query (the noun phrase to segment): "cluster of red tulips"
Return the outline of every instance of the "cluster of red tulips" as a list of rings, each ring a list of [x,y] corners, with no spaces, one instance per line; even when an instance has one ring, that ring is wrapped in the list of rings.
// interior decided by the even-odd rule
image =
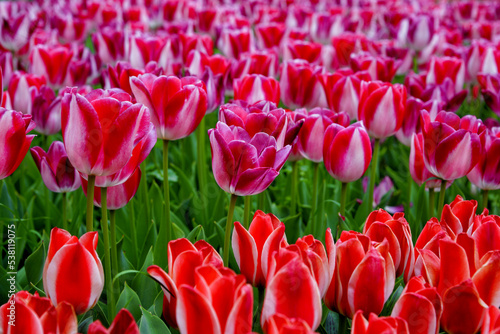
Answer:
[[[60,205],[56,222],[46,218],[45,226],[36,226],[29,214],[15,216],[23,205],[33,212],[33,201],[23,197],[23,182],[0,183],[0,206],[2,238],[1,255],[9,244],[33,242],[39,251],[2,258],[2,278],[14,277],[16,293],[4,291],[0,313],[0,333],[163,333],[169,330],[184,333],[348,333],[457,333],[500,333],[500,216],[488,214],[488,200],[493,198],[497,210],[500,169],[500,4],[495,1],[317,0],[295,1],[155,0],[0,1],[0,165],[0,180],[25,172],[34,161],[46,189],[46,203],[56,199]],[[388,164],[403,166],[398,185],[399,202],[387,203],[393,187]],[[129,222],[120,222],[120,215],[141,187],[141,213],[127,213]],[[86,197],[85,226],[72,213],[81,210],[76,199],[81,187]],[[175,165],[193,149],[195,160],[185,164],[193,175]],[[8,237],[4,229],[33,230],[33,236]],[[186,188],[191,192],[184,202],[170,201],[172,196]],[[138,243],[142,228],[146,229],[146,253]],[[227,206],[225,219],[208,209]],[[230,196],[213,196],[215,183]],[[35,254],[45,264],[32,271]],[[196,205],[197,216],[179,208]],[[463,188],[479,200],[463,198]],[[395,155],[397,162],[387,162],[388,151]],[[126,276],[135,273],[133,290]],[[238,197],[243,198],[243,210],[237,210]],[[420,187],[417,204],[414,182]],[[155,300],[160,286],[164,294]],[[207,155],[210,146],[211,171]]]

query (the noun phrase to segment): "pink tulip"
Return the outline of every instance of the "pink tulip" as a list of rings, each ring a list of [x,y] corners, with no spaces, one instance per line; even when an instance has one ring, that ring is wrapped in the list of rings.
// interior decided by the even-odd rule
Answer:
[[[336,36],[332,38],[332,45],[334,49],[335,54],[333,63],[335,64],[335,68],[340,68],[345,67],[350,65],[351,61],[351,55],[359,52],[363,50],[363,45],[367,40],[366,36],[361,34],[347,33],[341,34],[343,35]]]
[[[16,71],[12,76],[9,82],[8,92],[10,96],[12,107],[17,111],[30,115],[32,115],[33,101],[42,87],[46,84],[46,80],[44,76],[34,75]]]
[[[34,97],[31,112],[33,119],[36,125],[35,130],[45,135],[57,134],[61,129],[61,96],[56,96],[53,90],[47,86],[42,86],[39,91]]]
[[[119,88],[131,95],[133,95],[130,82],[130,78],[138,76],[145,73],[151,73],[157,76],[162,75],[163,69],[159,68],[157,62],[151,62],[147,64],[144,68],[135,68],[129,63],[121,61],[118,61],[114,67],[108,65],[108,72],[104,72],[102,76],[103,78],[103,85],[106,89],[115,88]]]
[[[318,43],[299,40],[290,39],[285,43],[284,52],[284,60],[299,59],[303,59],[312,64],[318,64],[320,61],[321,49],[322,51],[322,45]]]
[[[327,127],[324,137],[323,152],[323,159],[326,169],[331,176],[344,183],[352,182],[361,178],[367,170],[371,160],[372,154],[370,139],[368,134],[360,122],[345,127],[334,123]]]
[[[130,78],[131,88],[137,101],[145,105],[151,112],[152,121],[156,128],[158,138],[166,140],[177,140],[188,136],[195,130],[203,118],[207,109],[207,95],[203,82],[194,77],[185,77],[181,79],[174,76],[156,76],[152,74],[145,74]]]
[[[239,59],[240,55],[246,52],[253,51],[254,45],[253,36],[251,30],[247,28],[237,29],[223,29],[217,43],[218,49],[226,56],[230,58]]]
[[[285,24],[276,22],[263,22],[256,25],[255,29],[257,44],[260,49],[271,49],[280,46],[286,31],[286,27]]]
[[[257,133],[254,137],[250,137],[248,133],[245,129],[234,126],[230,127],[222,122],[218,122],[216,128],[209,130],[209,134],[212,152],[212,167],[216,181],[221,188],[226,192],[240,196],[246,196],[260,193],[266,189],[278,175],[281,168],[286,161],[290,152],[291,147],[288,145],[280,149],[274,137],[262,132]]]
[[[500,114],[500,74],[493,75],[489,75],[479,74],[477,78],[481,88],[481,92],[485,102],[488,106],[494,112],[498,115]]]
[[[182,52],[182,58],[184,63],[187,58],[190,51],[195,50],[211,56],[213,55],[213,42],[212,38],[208,35],[204,34],[179,34],[181,44]]]
[[[294,111],[287,112],[288,120],[288,128],[296,128],[300,123],[301,128],[306,117],[307,109],[297,109]],[[292,139],[288,140],[285,138],[285,142],[292,145],[291,153],[288,159],[290,161],[296,161],[300,160],[304,158],[299,150],[298,137],[298,131]],[[299,130],[300,132],[300,127]]]
[[[237,100],[243,100],[251,104],[263,100],[279,104],[280,96],[280,87],[278,82],[273,78],[260,75],[249,75],[233,81],[234,97]]]
[[[428,170],[424,162],[423,150],[424,148],[424,139],[422,133],[415,134],[413,136],[411,144],[410,153],[409,167],[411,176],[414,181],[420,186],[425,183],[427,189],[432,189],[439,188],[441,185],[441,181]]]
[[[420,113],[423,108],[424,110],[424,102],[417,98],[409,97],[407,100],[405,111],[405,115],[402,126],[396,134],[397,139],[406,146],[411,146],[413,134],[421,132],[420,117]]]
[[[276,77],[278,73],[279,59],[279,54],[274,50],[268,50],[264,51],[259,51],[243,53],[237,61],[233,61],[230,72],[230,80],[234,80],[252,74],[259,74],[268,77]]]
[[[433,57],[429,63],[429,67],[427,72],[426,83],[427,85],[434,84],[442,84],[448,77],[453,83],[455,92],[457,93],[463,89],[465,77],[465,68],[463,60],[457,58],[447,57]]]
[[[385,82],[391,82],[396,73],[397,69],[401,64],[400,60],[396,61],[391,58],[383,56],[373,56],[366,53],[362,53],[351,57],[351,66],[355,72],[362,71],[367,71],[372,80],[377,80]]]
[[[68,70],[69,65],[74,53],[70,48],[62,45],[51,46],[38,44],[33,50],[30,57],[30,69],[33,74],[45,77],[45,78],[50,86],[56,88],[60,88],[64,83]]]
[[[148,63],[153,62],[157,62],[159,67],[163,68],[164,73],[178,75],[182,66],[182,60],[179,43],[178,39],[168,36],[153,35],[136,33],[130,37],[129,55],[128,56],[132,67],[140,69],[145,68]]]
[[[124,33],[122,30],[110,27],[104,27],[92,34],[92,41],[94,46],[96,50],[96,54],[101,64],[113,64],[120,60],[124,60],[125,52],[125,40],[126,38]]]
[[[466,177],[471,181],[471,183],[480,189],[487,190],[493,190],[500,189],[500,129],[498,127],[492,131],[488,130],[484,131],[480,136],[481,144],[484,150],[484,154],[480,158],[477,164]]]
[[[0,44],[3,48],[11,51],[16,52],[20,51],[29,41],[30,35],[30,30],[31,26],[30,17],[27,12],[19,12],[11,15],[4,13],[8,15],[2,15],[0,22]]]
[[[0,150],[2,158],[0,161],[0,179],[3,179],[12,174],[21,163],[29,149],[29,148],[34,137],[34,135],[26,135],[36,126],[29,115],[24,115],[19,112],[2,108],[0,108]]]
[[[408,43],[411,48],[419,51],[425,48],[430,42],[434,34],[434,28],[435,24],[434,19],[431,15],[427,14],[416,14],[409,17],[406,37],[408,38]]]

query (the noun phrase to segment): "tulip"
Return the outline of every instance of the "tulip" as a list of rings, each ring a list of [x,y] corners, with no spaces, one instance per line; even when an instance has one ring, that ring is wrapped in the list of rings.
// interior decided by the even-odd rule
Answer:
[[[350,66],[351,60],[351,55],[357,53],[363,49],[363,44],[367,42],[367,38],[364,34],[345,33],[338,36],[332,37],[332,45],[335,53],[334,58],[335,68],[340,68]]]
[[[129,44],[129,53],[128,58],[132,67],[140,69],[147,67],[148,63],[153,62],[157,62],[158,66],[162,68],[165,74],[179,74],[182,66],[182,58],[180,52],[180,47],[178,39],[160,36],[155,36],[147,34],[140,34],[138,33],[130,36]]]
[[[370,213],[364,225],[363,232],[366,235],[373,241],[380,243],[387,239],[389,246],[389,251],[393,260],[396,271],[396,276],[404,275],[404,281],[408,282],[413,272],[414,262],[414,250],[413,246],[410,226],[404,217],[404,213],[397,213],[392,216],[383,209],[379,209]]]
[[[75,236],[71,236],[69,232],[56,227],[51,230],[50,240],[47,257],[45,263],[43,273],[43,280],[44,290],[47,295],[56,306],[65,301],[72,305],[78,315],[86,312],[96,304],[100,296],[104,286],[104,275],[102,265],[96,251],[98,239],[98,232],[89,232],[85,234],[79,239]]]
[[[116,316],[108,329],[105,328],[99,320],[96,321],[89,325],[87,333],[90,334],[140,334],[139,329],[132,314],[126,309],[121,309]]]
[[[113,88],[118,88],[122,89],[129,94],[133,95],[131,87],[130,78],[146,73],[150,73],[158,76],[162,74],[163,69],[158,67],[158,64],[155,62],[151,62],[147,64],[144,68],[139,68],[133,67],[130,63],[122,61],[118,61],[114,67],[108,65],[108,71],[103,73],[103,77],[104,81],[103,86],[108,89]]]
[[[168,273],[156,265],[149,266],[147,270],[148,274],[154,279],[161,284],[164,293],[163,304],[163,316],[168,325],[178,328],[177,317],[178,290],[181,285],[193,287],[196,285],[195,274],[195,269],[206,264],[218,268],[222,267],[222,260],[220,256],[210,244],[203,240],[198,241],[193,245],[188,239],[178,239],[168,243]]]
[[[399,60],[395,61],[393,58],[382,56],[373,56],[369,54],[365,53],[359,53],[361,54],[351,56],[351,66],[355,72],[363,71],[367,71],[372,80],[376,80],[390,83],[394,77],[398,68],[402,62]]]
[[[261,211],[257,210],[247,231],[239,222],[234,222],[234,231],[232,237],[232,248],[240,271],[253,286],[257,286],[264,287],[266,282],[266,276],[271,257],[274,252],[287,245],[284,235],[285,231],[285,225],[278,220],[278,218],[271,214],[265,214]]]
[[[183,62],[186,62],[189,53],[193,50],[195,50],[211,56],[213,55],[213,40],[209,35],[205,34],[184,34],[179,34],[181,44],[182,52],[182,56]]]
[[[448,77],[454,84],[454,89],[456,93],[457,93],[463,89],[464,82],[465,78],[465,68],[463,60],[457,58],[447,57],[433,57],[430,62],[426,78],[426,85],[435,84],[442,84]]]
[[[421,128],[420,119],[421,110],[430,106],[426,104],[424,108],[424,102],[417,98],[410,97],[408,98],[405,110],[405,114],[402,126],[396,134],[397,139],[406,146],[411,146],[413,134],[421,132]]]
[[[266,330],[268,326],[270,318],[276,314],[280,314],[289,318],[299,318],[306,322],[309,327],[314,330],[320,325],[322,312],[320,291],[312,273],[303,262],[297,253],[283,249],[278,252],[274,253],[275,269],[274,273],[269,273],[265,296],[262,309],[261,322],[262,327]]]
[[[124,59],[125,51],[125,40],[126,38],[124,33],[122,30],[110,27],[104,27],[92,34],[92,41],[96,51],[96,55],[102,64],[113,64],[119,61]]]
[[[24,115],[19,112],[2,108],[0,108],[0,150],[2,157],[0,161],[0,180],[5,178],[13,173],[21,163],[29,149],[29,148],[34,137],[34,135],[26,135],[36,126],[29,115]]]
[[[390,254],[388,241],[384,241],[376,247],[367,236],[354,232],[343,231],[336,245],[336,255],[335,272],[324,300],[327,307],[351,318],[358,310],[362,310],[364,315],[372,313],[379,314],[382,310],[393,289],[395,281],[395,270],[392,258]]]
[[[318,66],[314,66],[303,60],[290,60],[283,63],[280,79],[281,100],[287,107],[291,108],[306,107],[304,108],[327,107],[328,104],[326,96],[320,80],[323,69]]]
[[[440,224],[446,231],[454,241],[458,235],[463,232],[468,232],[475,220],[477,205],[477,201],[473,200],[465,200],[458,194],[452,203],[444,205],[441,215]]]
[[[478,259],[482,259],[488,252],[493,251],[500,249],[500,220],[499,216],[489,215],[487,210],[485,210],[481,215],[477,215],[474,219],[474,221],[467,231],[467,234],[471,236],[475,240],[475,244],[477,247],[477,255]]]
[[[428,14],[418,14],[410,16],[407,24],[407,28],[406,35],[408,42],[409,46],[414,50],[420,51],[426,47],[430,42],[434,34],[434,28],[435,24],[432,16]]]
[[[276,77],[277,75],[279,63],[279,54],[274,50],[267,50],[265,51],[259,51],[243,53],[238,60],[233,62],[230,72],[230,76],[229,81],[244,77],[245,75],[258,74],[268,77]]]
[[[18,12],[17,15],[10,15],[5,12],[0,21],[0,44],[3,48],[14,52],[15,53],[19,52],[22,48],[26,46],[29,41],[30,35],[30,27],[31,23],[30,14],[23,12]]]
[[[12,107],[17,111],[19,111],[25,114],[31,115],[35,98],[41,90],[42,86],[46,85],[46,80],[44,76],[41,76],[32,74],[28,74],[16,71],[12,76],[9,82],[8,92],[10,96]]]
[[[273,78],[267,77],[260,75],[248,75],[242,78],[238,79],[233,82],[234,96],[235,100],[243,100],[251,104],[264,100],[279,104],[280,96],[280,90],[279,83]]]
[[[360,309],[353,317],[351,334],[356,334],[384,333],[390,334],[409,334],[411,333],[408,327],[408,323],[403,319],[399,317],[394,316],[388,317],[377,317],[377,315],[371,312],[367,320]]]
[[[247,28],[243,28],[241,29],[223,29],[219,38],[217,44],[218,49],[226,56],[230,58],[239,59],[240,55],[246,52],[253,51],[254,45],[253,36],[251,30]]]
[[[76,315],[72,306],[66,302],[62,302],[55,307],[51,302],[49,298],[39,296],[37,291],[32,295],[26,291],[20,291],[10,297],[8,302],[0,307],[0,332],[12,334],[33,333],[39,334],[48,333],[55,333],[74,334],[78,333],[78,324]]]
[[[248,333],[252,330],[253,294],[251,285],[245,283],[245,278],[241,275],[236,275],[232,270],[225,268],[217,268],[211,265],[206,265],[196,268],[194,278],[197,283],[195,287],[183,284],[179,287],[177,305],[177,321],[181,333],[189,334],[194,333]]]
[[[318,43],[298,40],[289,39],[286,43],[284,49],[284,60],[299,59],[303,59],[312,64],[319,64],[322,47],[322,45]]]
[[[260,49],[271,49],[280,46],[286,31],[286,27],[285,24],[277,22],[263,22],[256,25],[255,29],[257,44]]]
[[[62,87],[68,71],[68,67],[73,56],[73,51],[67,47],[62,45],[58,46],[37,45],[33,50],[30,59],[30,69],[33,74],[45,77],[48,83],[51,87],[58,88]]]
[[[490,306],[487,312],[483,321],[481,332],[481,334],[496,334],[500,333],[500,309],[494,306]]]
[[[61,97],[55,95],[54,91],[47,86],[42,86],[37,95],[35,95],[31,109],[31,114],[36,125],[35,130],[45,135],[50,135],[58,133],[61,129]]]
[[[271,316],[268,320],[267,327],[264,333],[269,334],[285,334],[289,333],[306,334],[311,334],[315,333],[305,321],[300,318],[293,318],[291,319],[279,313],[278,313]]]
[[[410,334],[430,334],[439,333],[439,328],[440,320],[443,308],[443,304],[441,298],[435,288],[431,287],[421,276],[411,278],[405,287],[399,299],[394,306],[391,316],[404,319],[408,324]]]
[[[477,78],[481,88],[481,92],[485,102],[492,111],[499,115],[500,113],[500,74],[493,75],[489,75],[479,74]]]

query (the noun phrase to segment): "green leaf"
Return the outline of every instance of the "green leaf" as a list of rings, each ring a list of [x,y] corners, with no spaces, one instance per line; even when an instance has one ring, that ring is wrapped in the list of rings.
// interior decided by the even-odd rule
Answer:
[[[202,225],[197,225],[187,236],[186,238],[192,242],[193,243],[194,243],[199,240],[204,239],[205,239],[205,233]]]
[[[26,274],[28,281],[36,285],[40,281],[42,277],[44,265],[45,255],[44,245],[42,241],[38,247],[32,254],[28,256],[25,262],[25,266]]]
[[[158,317],[152,314],[152,313],[141,307],[142,315],[139,326],[139,332],[142,334],[170,334],[169,330],[165,323]]]
[[[117,312],[123,308],[124,308],[130,311],[136,321],[140,319],[141,315],[140,304],[140,300],[136,292],[130,288],[126,282],[125,282],[123,290],[117,302],[116,307]]]

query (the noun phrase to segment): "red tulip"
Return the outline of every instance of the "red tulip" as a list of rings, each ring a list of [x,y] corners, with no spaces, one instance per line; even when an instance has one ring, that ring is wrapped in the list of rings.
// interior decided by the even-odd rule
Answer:
[[[240,55],[246,52],[253,51],[254,45],[253,36],[251,30],[247,28],[235,29],[231,29],[227,28],[222,30],[221,35],[218,40],[217,45],[219,50],[226,56],[230,58],[239,59]]]
[[[459,117],[451,113],[440,112],[434,122],[427,122],[423,128],[423,148],[424,162],[426,167],[431,173],[444,180],[453,180],[467,175],[474,167],[478,162],[482,154],[482,148],[478,134],[463,128],[465,124],[460,121]]]
[[[168,325],[178,328],[176,312],[179,295],[178,289],[181,285],[193,287],[196,285],[195,274],[195,269],[206,264],[217,268],[222,267],[222,259],[212,246],[203,240],[198,241],[193,245],[188,239],[178,239],[168,243],[168,274],[162,269],[155,265],[148,267],[148,274],[161,284],[164,293],[163,306],[163,315]]]
[[[26,291],[19,291],[10,298],[8,302],[0,307],[0,329],[1,333],[18,334],[30,333],[37,334],[51,333],[72,334],[78,333],[78,323],[77,318],[72,306],[65,302],[60,303],[57,307],[53,306],[49,298],[39,296],[37,291],[32,295]]]
[[[407,322],[402,318],[393,316],[389,317],[378,317],[375,313],[370,313],[368,319],[365,318],[362,311],[360,310],[356,312],[353,318],[351,334],[374,334],[378,333],[391,334],[408,334],[413,333],[409,330]]]
[[[28,151],[34,136],[26,134],[36,126],[31,120],[31,116],[23,114],[19,112],[2,108],[0,108],[0,150],[2,158],[0,161],[0,179],[3,179],[12,174],[20,164]]]
[[[369,237],[356,232],[343,231],[336,245],[336,262],[334,275],[324,300],[327,307],[351,318],[358,310],[362,310],[364,314],[374,313],[379,314],[393,290],[395,282],[395,270],[392,258],[389,252],[389,243],[385,240],[375,247]]]
[[[360,97],[358,111],[358,120],[362,121],[367,129],[371,137],[382,139],[394,135],[402,126],[405,113],[406,103],[406,88],[399,84],[392,84],[379,81],[373,81],[369,82],[361,82]]]
[[[404,217],[404,213],[397,213],[392,216],[383,209],[379,209],[370,213],[366,221],[362,232],[367,235],[373,241],[380,243],[387,239],[389,246],[389,251],[393,260],[396,271],[396,276],[404,275],[405,282],[408,282],[413,272],[414,264],[414,250],[413,246],[410,226]]]
[[[368,168],[372,157],[372,150],[369,136],[362,124],[360,122],[345,127],[334,123],[327,127],[324,137],[323,154],[323,159],[326,169],[331,176],[344,183],[356,181],[362,177]]]
[[[345,67],[350,65],[351,59],[351,55],[360,51],[363,49],[363,44],[367,41],[367,37],[362,34],[356,34],[348,32],[332,38],[332,45],[334,49],[335,53],[334,60],[335,68],[340,68]]]
[[[182,58],[183,62],[186,62],[188,55],[192,50],[196,50],[210,56],[213,54],[213,40],[209,35],[205,34],[188,34],[180,33],[179,38],[181,43],[182,53]]]
[[[320,62],[320,57],[322,49],[322,45],[318,43],[299,40],[288,39],[285,45],[284,49],[284,53],[283,57],[285,61],[293,59],[303,59],[312,64],[316,64]]]
[[[13,108],[17,111],[31,115],[35,98],[38,94],[42,86],[46,85],[46,80],[44,76],[34,75],[16,71],[8,83],[8,90]]]
[[[182,66],[182,59],[180,51],[180,47],[178,39],[165,36],[142,34],[136,33],[130,37],[129,44],[129,58],[131,66],[135,68],[142,69],[146,67],[149,62],[157,62],[159,67],[163,68],[164,74],[179,74]]]
[[[177,307],[177,321],[181,333],[191,334],[197,333],[218,334],[222,333],[239,334],[249,333],[252,329],[253,293],[251,285],[245,283],[245,278],[241,275],[237,275],[231,270],[227,268],[217,268],[212,265],[204,265],[196,269],[194,273],[195,287],[185,284],[180,285],[178,292]]]
[[[404,319],[408,324],[410,334],[435,334],[439,333],[439,327],[443,306],[441,298],[434,287],[432,287],[421,277],[414,277],[408,282],[399,299],[396,303],[391,314],[392,316]]]
[[[311,334],[315,333],[305,321],[300,318],[293,318],[291,319],[279,313],[278,313],[271,316],[268,321],[267,326],[264,332],[266,334],[286,334],[290,333],[299,334]]]
[[[156,76],[152,74],[146,74],[130,78],[131,87],[138,102],[142,103],[151,110],[152,121],[156,128],[158,138],[166,140],[177,140],[188,136],[195,130],[205,115],[207,108],[207,95],[203,82],[193,77],[185,77],[181,79],[174,76]]]
[[[391,82],[395,75],[398,68],[401,64],[400,60],[395,61],[393,58],[382,56],[373,56],[367,53],[361,53],[351,57],[351,66],[355,72],[362,71],[367,71],[372,80],[377,80],[385,82]]]
[[[30,57],[30,65],[31,73],[45,77],[45,78],[50,86],[56,88],[62,87],[64,83],[70,62],[73,56],[73,51],[68,47],[60,45],[53,46],[43,45],[39,44],[34,48]]]
[[[320,325],[322,312],[320,291],[313,275],[301,258],[298,253],[288,250],[282,249],[278,252],[275,252],[273,258],[274,266],[275,270],[269,274],[262,311],[261,320],[262,327],[266,330],[268,326],[270,318],[276,314],[280,314],[290,318],[299,318],[303,320],[314,330]]]
[[[234,96],[235,100],[243,100],[251,104],[263,100],[279,104],[280,96],[280,87],[278,82],[273,78],[255,74],[253,75],[248,75],[236,80],[233,82]]]
[[[131,98],[128,94],[120,90],[107,90],[97,89],[86,95],[85,97],[73,91],[64,95],[62,103],[62,130],[66,151],[70,161],[80,173],[89,175],[106,176],[114,174],[124,167],[130,159],[135,148],[142,139],[149,134],[151,126],[149,113],[147,108],[138,103],[134,104],[130,103]]]
[[[468,232],[470,227],[474,222],[475,215],[477,207],[477,201],[473,200],[465,200],[458,194],[452,203],[444,205],[441,215],[441,225],[454,241],[458,235],[463,232]]]
[[[108,210],[117,210],[124,207],[129,201],[133,198],[137,191],[140,183],[142,173],[139,167],[137,167],[130,176],[121,183],[117,185],[114,185],[107,187],[107,206]],[[96,207],[101,207],[101,187],[95,186],[94,194],[94,198],[93,202]],[[86,196],[87,192],[88,181],[82,177],[81,180],[83,190]]]
[[[208,133],[210,138],[212,154],[212,167],[217,184],[226,192],[240,196],[246,196],[260,193],[266,189],[278,175],[280,170],[288,157],[291,147],[288,145],[282,148],[278,146],[275,138],[263,132],[257,133],[254,137],[250,137],[248,133],[245,129],[235,126],[228,127],[225,123],[218,122],[215,129],[210,129]]]
[[[99,320],[96,321],[89,325],[87,333],[90,334],[140,334],[139,329],[136,323],[134,318],[131,314],[127,309],[121,309],[116,316],[108,329],[105,328]]]
[[[304,107],[306,108],[325,107],[328,105],[325,93],[320,80],[323,69],[318,66],[314,66],[303,60],[291,60],[283,63],[280,79],[281,99],[282,101],[287,107],[292,108]]]
[[[286,31],[286,25],[282,23],[274,22],[264,22],[256,25],[255,29],[257,44],[260,49],[271,49],[280,46]]]
[[[414,133],[412,139],[410,153],[409,167],[411,176],[414,181],[420,186],[425,183],[427,189],[433,189],[441,187],[441,180],[437,179],[434,175],[430,173],[426,166],[425,166],[423,153],[424,145],[424,141],[422,133]]]
[[[261,211],[257,210],[249,227],[248,231],[238,222],[234,223],[234,231],[232,237],[232,246],[235,258],[241,272],[246,278],[248,282],[255,286],[265,286],[268,269],[268,265],[274,252],[287,245],[286,238],[284,239],[285,225],[278,220],[278,218],[271,214],[265,214]]]
[[[463,89],[465,77],[465,68],[463,60],[458,58],[446,57],[432,57],[429,66],[427,73],[426,81],[426,85],[435,84],[441,85],[448,77],[454,84],[454,89],[456,93],[460,92]]]
[[[77,314],[81,314],[86,312],[96,304],[100,296],[104,286],[104,274],[102,265],[96,251],[98,239],[98,232],[89,232],[85,234],[79,239],[66,231],[55,227],[51,232],[49,248],[43,271],[43,283],[45,292],[56,306],[65,301],[73,306]]]
[[[92,41],[96,51],[96,55],[102,64],[113,64],[119,61],[124,59],[125,53],[125,36],[124,32],[120,29],[115,28],[107,26],[100,29],[92,34]]]
[[[494,306],[490,306],[487,312],[483,321],[482,329],[481,330],[481,334],[496,334],[500,333],[500,309]]]
[[[279,54],[274,50],[268,50],[264,51],[258,51],[243,53],[238,60],[233,62],[230,72],[230,79],[234,80],[252,74],[259,74],[268,77],[276,77],[277,75],[279,63]]]
[[[467,231],[467,234],[471,236],[475,240],[475,244],[477,248],[477,258],[482,259],[487,253],[491,251],[500,250],[500,217],[493,215],[488,215],[488,211],[484,209],[484,211],[481,215],[477,215],[474,219],[474,221]]]
[[[335,113],[328,109],[320,108],[317,108],[310,110],[304,121],[304,123],[298,135],[298,148],[301,154],[308,159],[314,162],[319,162],[323,161],[324,139],[326,130],[330,125],[335,123],[345,127],[349,125],[349,116],[345,113]]]
[[[102,77],[104,82],[103,85],[106,89],[113,88],[118,88],[122,89],[129,94],[133,95],[130,82],[130,78],[146,73],[150,73],[157,76],[162,75],[163,69],[158,67],[158,64],[155,62],[151,62],[147,64],[144,68],[135,68],[129,63],[121,61],[118,61],[114,67],[108,65],[108,71],[103,73]]]
[[[47,153],[40,147],[35,147],[31,149],[31,154],[41,174],[43,182],[44,182],[48,189],[54,192],[71,192],[79,188],[81,184],[80,175],[70,163],[64,147],[63,143],[55,140],[51,145]]]

